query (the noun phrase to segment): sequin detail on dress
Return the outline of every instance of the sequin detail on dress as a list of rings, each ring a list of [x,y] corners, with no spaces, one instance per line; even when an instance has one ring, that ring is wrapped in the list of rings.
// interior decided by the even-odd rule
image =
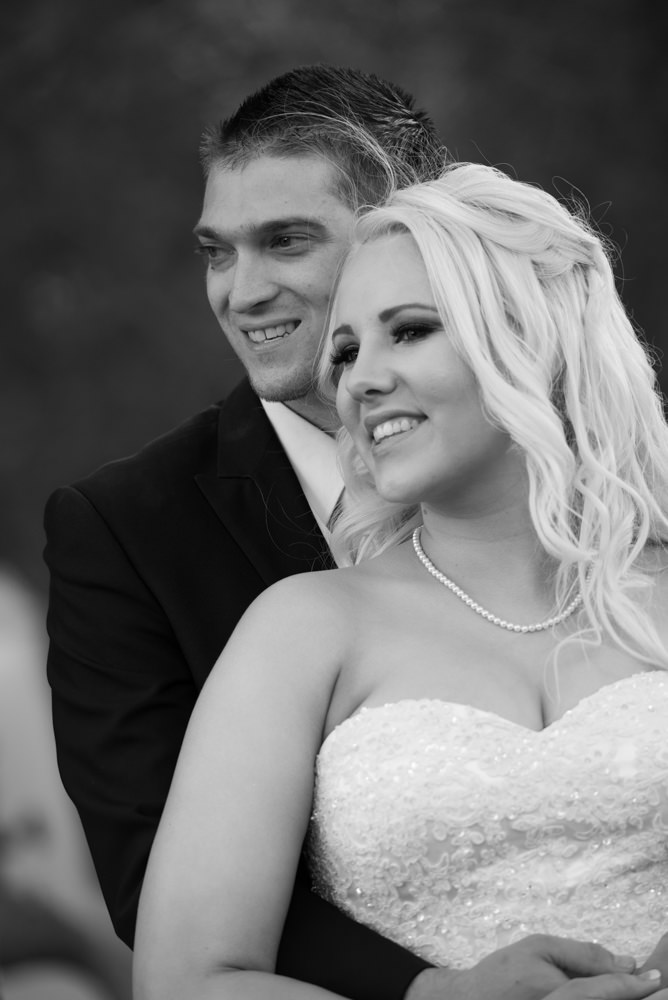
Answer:
[[[336,728],[325,741],[318,756],[314,811],[308,838],[315,889],[358,920],[438,965],[466,968],[494,950],[537,931],[599,942],[616,952],[645,958],[668,927],[668,672],[650,670],[602,688],[541,732],[534,732],[486,711],[437,700],[410,700],[362,710]]]

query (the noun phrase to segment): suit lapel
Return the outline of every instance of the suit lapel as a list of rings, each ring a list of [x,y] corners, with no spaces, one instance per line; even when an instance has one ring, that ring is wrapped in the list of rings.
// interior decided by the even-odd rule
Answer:
[[[218,464],[216,476],[202,474],[195,477],[198,485],[221,521],[254,566],[267,586],[288,575],[333,566],[331,556],[290,464],[256,396],[245,380],[221,407],[218,432]]]

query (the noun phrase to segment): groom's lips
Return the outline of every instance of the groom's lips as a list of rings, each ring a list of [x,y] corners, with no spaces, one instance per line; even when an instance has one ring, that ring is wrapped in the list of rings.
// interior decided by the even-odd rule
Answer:
[[[289,320],[252,328],[248,327],[241,329],[252,343],[259,344],[271,341],[283,339],[293,333],[300,324],[301,320]]]

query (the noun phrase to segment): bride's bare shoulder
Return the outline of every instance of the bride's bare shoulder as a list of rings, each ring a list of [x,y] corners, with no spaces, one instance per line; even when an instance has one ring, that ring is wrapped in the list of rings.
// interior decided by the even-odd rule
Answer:
[[[275,582],[257,597],[244,616],[246,622],[267,627],[273,625],[281,631],[285,628],[296,629],[301,633],[325,634],[335,627],[341,628],[341,623],[359,602],[360,585],[356,571],[351,568],[314,571],[292,575]],[[332,625],[336,618],[338,626]]]
[[[340,626],[343,621],[363,615],[365,605],[384,577],[394,571],[387,560],[382,556],[355,566],[307,572],[287,577],[272,585],[258,597],[251,608],[264,615],[278,615],[283,619],[298,619],[303,622],[321,623],[332,619],[333,611],[337,613]]]

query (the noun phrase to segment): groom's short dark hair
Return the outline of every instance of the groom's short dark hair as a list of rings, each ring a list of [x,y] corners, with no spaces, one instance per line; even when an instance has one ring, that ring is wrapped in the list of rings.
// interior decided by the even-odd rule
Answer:
[[[239,169],[258,157],[320,156],[338,167],[338,196],[353,209],[365,204],[376,204],[384,200],[392,186],[402,187],[438,176],[447,158],[433,123],[425,111],[416,109],[413,96],[398,86],[374,75],[345,67],[316,65],[296,68],[274,79],[246,99],[232,116],[205,131],[201,146],[201,159],[206,176],[215,165]]]

